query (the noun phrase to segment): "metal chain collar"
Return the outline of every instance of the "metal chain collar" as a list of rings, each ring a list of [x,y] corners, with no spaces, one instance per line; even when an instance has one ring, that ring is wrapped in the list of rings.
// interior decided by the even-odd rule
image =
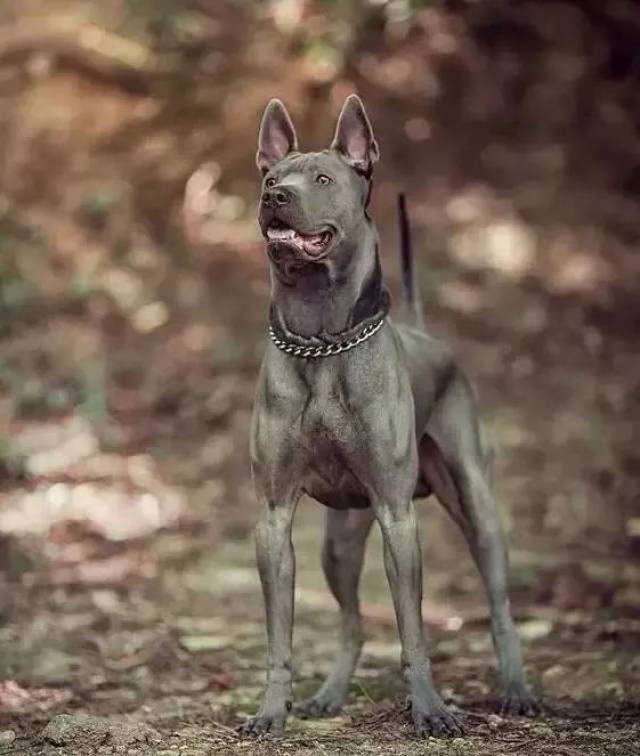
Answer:
[[[362,331],[350,339],[338,343],[319,346],[303,346],[280,339],[276,334],[272,326],[269,329],[269,335],[271,340],[278,349],[294,357],[311,358],[327,357],[336,355],[350,350],[372,337],[381,327],[386,317],[386,313],[377,323],[371,323],[364,327]]]

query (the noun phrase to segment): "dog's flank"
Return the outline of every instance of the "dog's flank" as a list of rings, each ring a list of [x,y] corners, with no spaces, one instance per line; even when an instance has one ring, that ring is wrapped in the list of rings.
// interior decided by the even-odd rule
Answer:
[[[401,643],[401,668],[408,689],[415,732],[419,735],[459,735],[464,730],[461,718],[445,706],[433,682],[421,615],[422,563],[413,499],[433,492],[462,530],[486,587],[506,713],[534,714],[537,707],[527,687],[507,593],[507,555],[495,500],[490,492],[485,455],[472,392],[447,347],[415,326],[422,320],[410,249],[406,207],[400,205],[403,278],[411,324],[396,324],[387,316],[388,298],[381,276],[377,233],[367,210],[373,166],[380,151],[361,101],[352,94],[343,106],[330,149],[300,154],[294,126],[281,101],[270,101],[260,127],[257,162],[263,177],[259,216],[271,272],[271,331],[277,338],[266,345],[252,417],[251,465],[262,512],[256,530],[257,562],[265,600],[268,645],[267,684],[261,709],[240,728],[244,734],[281,733],[293,704],[292,640],[295,563],[291,532],[298,499],[305,493],[327,507],[322,562],[328,584],[341,610],[341,640],[334,668],[317,692],[295,708],[303,717],[337,713],[345,702],[363,640],[357,590],[366,542],[373,520],[378,522],[383,537],[385,567],[393,599]],[[338,352],[329,347],[349,342],[355,346]]]

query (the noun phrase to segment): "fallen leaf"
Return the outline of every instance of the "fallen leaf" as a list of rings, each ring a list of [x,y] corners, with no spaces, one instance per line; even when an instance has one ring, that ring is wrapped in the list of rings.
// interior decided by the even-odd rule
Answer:
[[[233,684],[233,680],[230,674],[226,672],[220,671],[211,674],[208,681],[208,688],[216,690],[229,690]]]

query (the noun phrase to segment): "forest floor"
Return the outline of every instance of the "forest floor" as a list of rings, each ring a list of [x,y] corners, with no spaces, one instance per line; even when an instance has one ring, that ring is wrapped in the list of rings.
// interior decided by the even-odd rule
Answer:
[[[265,656],[264,619],[250,539],[230,539],[197,558],[165,570],[160,578],[145,586],[35,589],[18,601],[11,621],[2,628],[3,682],[0,687],[0,754],[80,756],[115,753],[202,756],[213,754],[430,754],[603,756],[636,754],[640,743],[640,660],[638,653],[640,621],[601,609],[564,611],[521,600],[514,601],[530,680],[545,709],[538,719],[499,717],[485,609],[466,560],[453,557],[450,571],[427,569],[427,615],[436,680],[447,701],[466,712],[467,735],[451,740],[417,740],[403,710],[403,692],[398,669],[399,648],[380,555],[381,545],[377,531],[370,546],[362,594],[368,641],[351,688],[349,703],[340,717],[313,721],[290,717],[286,739],[241,740],[233,729],[257,708],[263,684]],[[327,671],[337,643],[336,614],[319,570],[317,549],[323,518],[318,506],[305,501],[300,508],[295,535],[298,566],[294,644],[297,699],[309,694]],[[516,549],[511,556],[516,579],[531,569],[531,555]],[[154,549],[171,553],[178,535],[157,538]]]

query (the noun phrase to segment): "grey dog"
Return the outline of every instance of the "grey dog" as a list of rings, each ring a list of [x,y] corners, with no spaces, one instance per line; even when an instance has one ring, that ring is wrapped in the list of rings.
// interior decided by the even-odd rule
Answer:
[[[402,247],[406,312],[400,324],[388,318],[389,297],[381,279],[377,232],[367,211],[374,163],[380,152],[361,100],[353,94],[344,103],[330,149],[302,154],[289,114],[280,100],[270,100],[260,126],[257,163],[263,177],[259,214],[271,271],[270,338],[262,364],[253,415],[251,438],[252,471],[262,512],[256,531],[257,561],[265,600],[268,641],[267,685],[261,709],[239,729],[243,734],[282,733],[292,705],[292,640],[295,561],[291,533],[297,502],[304,492],[327,507],[322,561],[327,581],[341,611],[341,643],[333,669],[314,696],[295,707],[302,716],[322,716],[340,711],[363,644],[358,589],[367,535],[375,519],[383,535],[385,567],[393,599],[401,643],[401,669],[406,682],[414,727],[419,736],[461,735],[462,720],[447,708],[434,687],[421,616],[422,589],[421,558],[413,499],[434,493],[464,533],[487,590],[491,614],[491,627],[503,690],[503,713],[534,715],[538,707],[527,686],[507,593],[507,554],[496,504],[488,484],[488,457],[469,384],[452,359],[449,348],[425,333],[414,282],[405,221]]]

